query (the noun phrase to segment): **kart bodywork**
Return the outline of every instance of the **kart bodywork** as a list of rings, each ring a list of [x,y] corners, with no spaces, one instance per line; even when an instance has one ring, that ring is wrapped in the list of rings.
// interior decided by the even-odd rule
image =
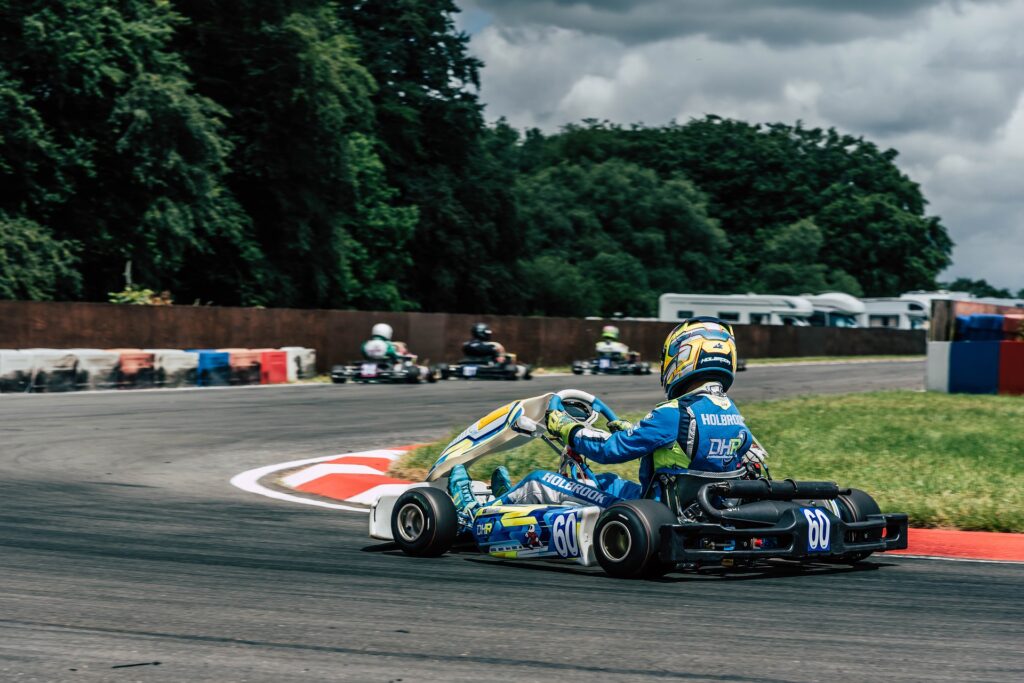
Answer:
[[[471,520],[459,519],[445,485],[451,468],[518,447],[533,438],[548,438],[543,425],[548,408],[564,409],[585,424],[592,424],[599,414],[614,420],[616,415],[596,397],[574,389],[511,402],[470,425],[443,450],[424,481],[398,496],[384,496],[370,509],[370,536],[395,541],[407,554],[442,555],[460,539],[471,541],[478,550],[495,558],[561,560],[588,566],[598,564],[613,576],[628,578],[660,575],[669,571],[713,566],[748,566],[759,560],[776,558],[806,562],[858,562],[873,553],[907,547],[907,515],[881,512],[869,495],[856,489],[841,489],[833,482],[771,481],[764,472],[747,469],[718,473],[679,469],[658,471],[643,500],[622,500],[600,489],[586,463],[568,448],[563,448],[560,472],[536,471],[527,476],[541,478],[548,486],[571,495],[572,500],[560,504],[509,505],[495,500],[484,482],[472,482],[479,505]]]
[[[607,375],[651,375],[650,363],[641,361],[638,353],[631,353],[627,355],[619,354],[603,354],[591,359],[573,361],[571,368],[573,374],[580,375],[596,374]]]
[[[522,379],[527,380],[532,379],[532,366],[518,363],[515,353],[504,353],[502,363],[490,357],[477,357],[468,356],[453,364],[447,364],[439,366],[438,371],[442,379],[516,380]]]
[[[358,360],[342,365],[334,365],[331,370],[331,379],[333,383],[344,383],[348,381],[367,383],[404,383],[435,382],[437,378],[436,372],[432,369],[425,366],[415,364],[414,358],[401,358],[395,361],[389,359],[375,360]]]

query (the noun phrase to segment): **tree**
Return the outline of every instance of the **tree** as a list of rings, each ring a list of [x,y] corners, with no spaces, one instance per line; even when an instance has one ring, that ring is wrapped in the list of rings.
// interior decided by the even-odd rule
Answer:
[[[1013,296],[1008,288],[998,288],[990,284],[984,279],[973,279],[961,277],[949,283],[942,284],[942,287],[951,291],[965,291],[977,297],[1002,298],[1010,298]],[[1024,290],[1021,290],[1017,297],[1024,297]]]
[[[14,131],[15,145],[0,152],[3,174],[20,176],[18,194],[4,192],[1,207],[48,227],[58,241],[78,241],[85,296],[98,299],[117,286],[125,260],[132,259],[139,281],[191,295],[218,283],[231,284],[225,303],[246,300],[238,284],[258,281],[258,255],[251,250],[248,221],[224,183],[230,145],[222,136],[223,109],[192,91],[184,64],[167,45],[180,20],[167,3],[142,0],[54,0],[49,2],[22,0],[8,3],[0,18],[0,59],[5,107],[15,118],[3,124],[5,131]]]
[[[857,280],[841,269],[831,269],[821,261],[821,252],[826,242],[819,227],[811,219],[804,219],[781,229],[768,240],[763,251],[763,261],[758,271],[760,280],[756,290],[782,294],[820,293],[826,291],[842,291],[855,296],[861,296],[863,292]]]
[[[520,179],[515,190],[526,251],[546,256],[544,272],[537,272],[536,260],[524,261],[524,278],[551,277],[556,260],[590,284],[574,283],[583,291],[588,307],[578,313],[653,315],[658,294],[667,291],[713,291],[724,283],[715,261],[726,254],[727,240],[715,222],[706,215],[703,195],[683,177],[661,178],[655,172],[614,158],[604,163],[567,163],[542,169]],[[528,298],[530,312],[551,314],[562,307],[556,297],[578,297],[577,292],[553,291],[533,282],[532,298]],[[537,298],[540,291],[547,299]]]
[[[74,244],[55,239],[47,229],[24,217],[11,217],[0,211],[0,299],[20,299],[43,300],[52,299],[59,293],[67,296],[77,294],[80,286],[80,278],[74,267],[77,259],[74,253]]]
[[[511,194],[515,168],[500,161],[512,154],[516,135],[506,126],[486,129],[477,96],[481,63],[468,54],[468,35],[455,30],[453,15],[458,10],[453,0],[363,0],[338,5],[339,15],[353,27],[362,62],[379,86],[372,98],[375,108],[374,133],[382,143],[381,153],[389,181],[398,191],[399,202],[419,207],[419,220],[410,247],[413,265],[404,278],[405,290],[416,295],[425,310],[500,312],[518,305],[512,294],[516,289],[515,264],[522,249],[516,228],[516,209]]]

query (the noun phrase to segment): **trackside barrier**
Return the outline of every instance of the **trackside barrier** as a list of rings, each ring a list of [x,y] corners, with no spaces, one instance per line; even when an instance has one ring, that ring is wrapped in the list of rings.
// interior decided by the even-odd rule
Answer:
[[[117,387],[123,389],[153,387],[155,382],[154,373],[154,354],[137,348],[116,348],[109,350],[120,355],[120,361],[117,376]]]
[[[62,392],[76,390],[76,372],[77,358],[73,353],[65,349],[32,348],[21,350],[30,355],[33,370],[31,390],[35,392]]]
[[[121,357],[119,353],[111,351],[98,349],[69,349],[77,357],[76,374],[76,389],[83,390],[109,389],[115,386],[118,380],[118,374]]]
[[[145,349],[154,354],[154,379],[157,387],[172,388],[195,386],[197,382],[197,374],[199,362],[199,353],[177,349]]]
[[[28,391],[32,381],[32,356],[24,351],[9,349],[0,349],[0,392],[21,392]]]
[[[230,357],[229,353],[208,349],[189,349],[189,351],[198,353],[197,380],[198,386],[226,386],[230,384],[231,376]]]
[[[284,383],[288,381],[288,355],[286,351],[271,349],[255,349],[259,353],[260,373],[260,383],[265,384],[273,384]]]
[[[998,390],[1000,346],[1002,342],[994,341],[971,341],[969,342],[953,342],[950,355],[950,370],[949,393],[995,394]]]
[[[950,371],[950,355],[952,342],[928,342],[926,353],[926,390],[945,393],[949,392]]]
[[[288,381],[294,381],[298,379],[307,379],[316,375],[316,351],[311,348],[291,346],[280,348],[288,354],[288,373],[287,377]]]
[[[998,393],[1003,394],[1013,394],[1024,395],[1024,341],[1005,341],[1000,344],[999,376]]]
[[[232,385],[260,384],[260,351],[243,348],[223,348],[218,350],[229,354],[229,363],[231,370],[230,381]]]

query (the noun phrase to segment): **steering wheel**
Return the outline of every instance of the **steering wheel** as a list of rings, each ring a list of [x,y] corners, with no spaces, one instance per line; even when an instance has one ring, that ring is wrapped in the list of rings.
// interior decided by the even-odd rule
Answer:
[[[594,395],[578,390],[569,389],[558,392],[549,401],[548,410],[562,410],[581,425],[589,427],[602,415],[609,421],[618,419],[614,411]],[[567,447],[562,450],[562,460],[559,467],[559,472],[568,478],[589,483],[596,486],[596,477],[583,458]]]

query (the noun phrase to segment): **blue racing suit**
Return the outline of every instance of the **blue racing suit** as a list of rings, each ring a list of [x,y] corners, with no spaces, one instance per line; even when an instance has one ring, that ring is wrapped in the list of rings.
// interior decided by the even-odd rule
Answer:
[[[660,404],[631,429],[613,433],[585,428],[575,430],[571,438],[573,451],[599,464],[615,464],[640,459],[639,484],[608,473],[597,475],[600,490],[619,498],[633,499],[642,497],[659,468],[686,468],[705,471],[722,472],[741,468],[744,456],[752,450],[763,456],[764,452],[745,424],[741,414],[718,382],[709,382],[680,397]],[[502,498],[511,503],[558,502],[553,496],[554,491],[539,491],[543,481],[528,477]],[[538,492],[542,493],[544,500],[536,500]]]

